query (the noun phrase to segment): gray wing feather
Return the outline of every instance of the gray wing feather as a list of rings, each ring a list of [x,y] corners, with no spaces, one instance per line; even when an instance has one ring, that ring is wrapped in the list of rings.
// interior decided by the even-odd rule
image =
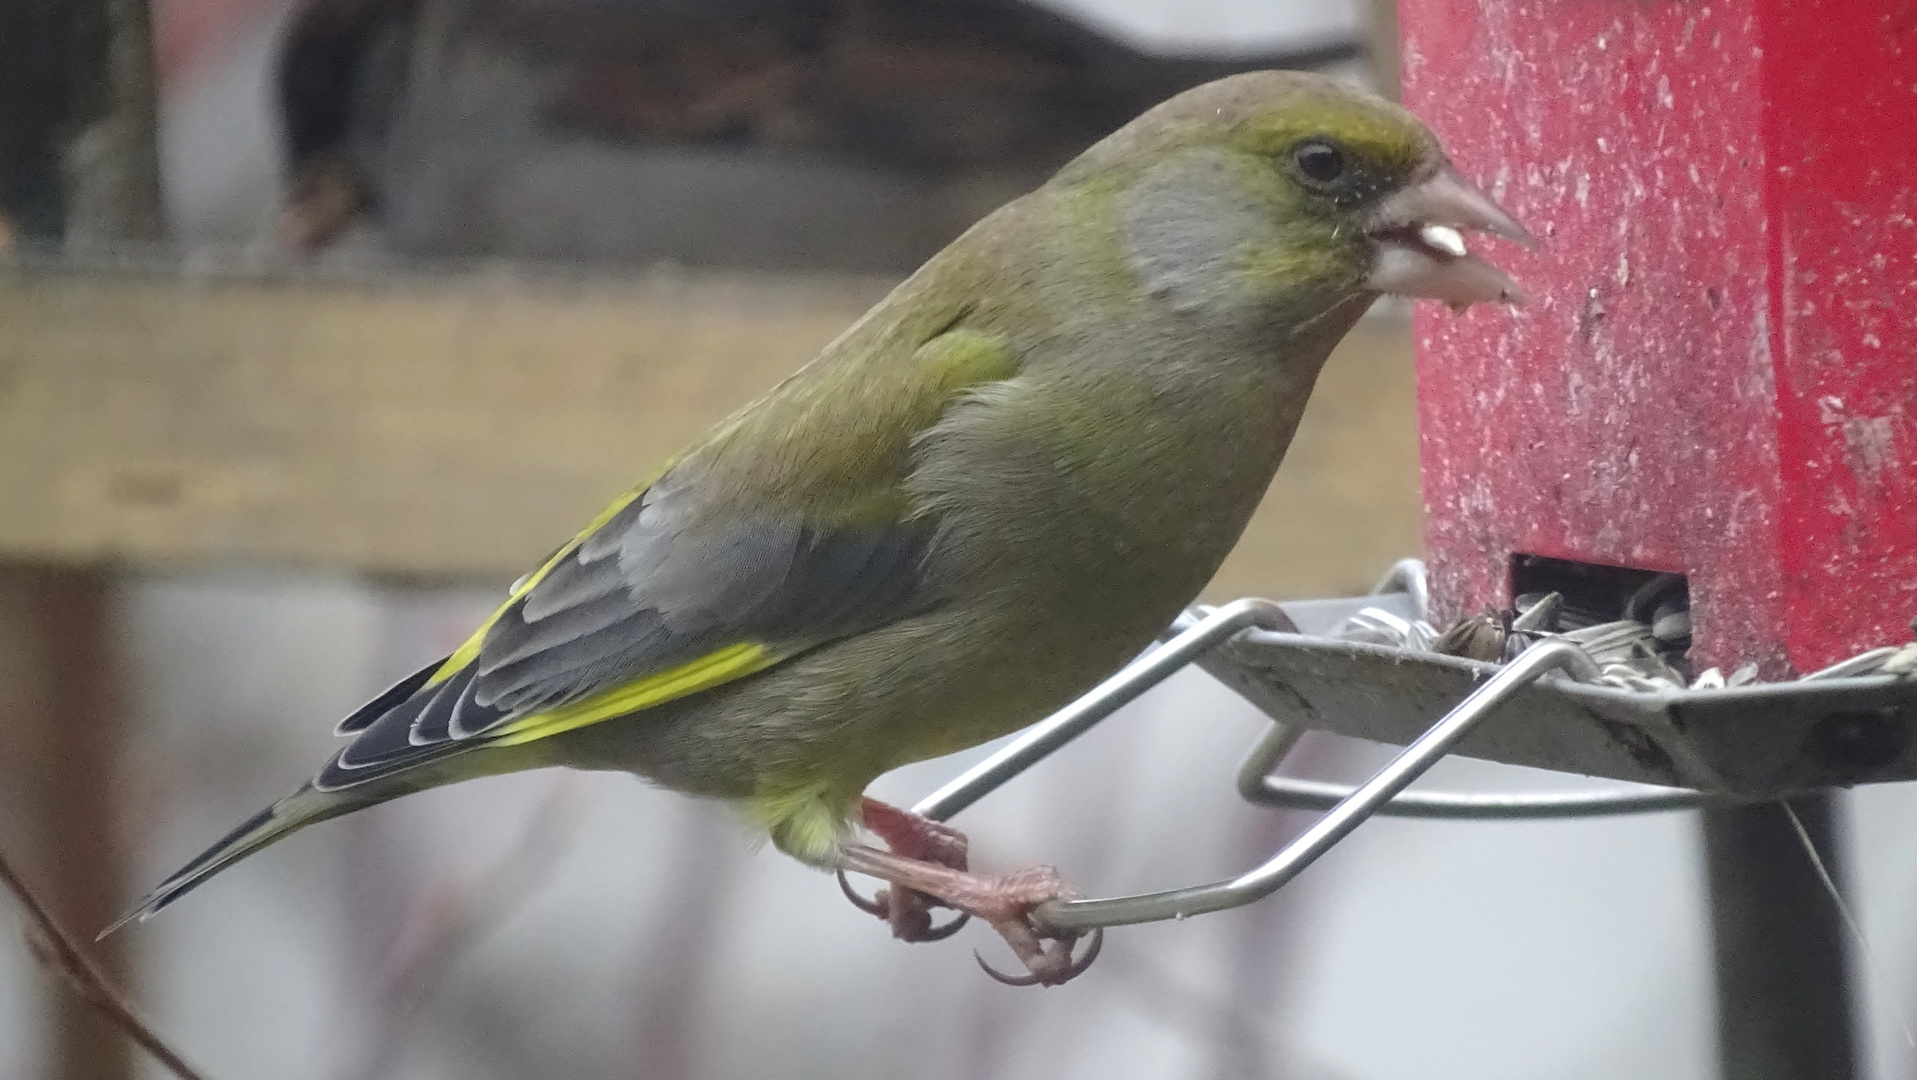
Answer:
[[[452,679],[420,690],[379,718],[340,756],[335,781],[352,772],[357,780],[412,763],[438,747],[492,731],[527,715],[573,703],[744,639],[804,648],[894,620],[932,602],[922,589],[920,567],[935,526],[930,520],[822,530],[775,518],[701,514],[694,477],[670,474],[573,548],[493,623],[474,662]]]
[[[475,685],[475,701],[506,714],[498,723],[539,709],[557,707],[652,670],[664,670],[696,655],[697,644],[684,638],[677,640],[659,624],[657,613],[641,611],[629,618],[582,638],[556,645],[514,664],[481,674]]]
[[[527,660],[551,649],[596,633],[634,617],[632,597],[622,588],[581,600],[573,606],[555,609],[544,618],[529,622],[522,609],[514,609],[497,622],[486,643],[487,647],[481,661],[480,673],[484,676]]]

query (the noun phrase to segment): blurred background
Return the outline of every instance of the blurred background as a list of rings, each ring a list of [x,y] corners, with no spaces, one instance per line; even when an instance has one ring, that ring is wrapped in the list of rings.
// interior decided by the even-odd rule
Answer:
[[[89,933],[205,843],[305,778],[329,753],[331,724],[364,698],[460,641],[519,573],[662,454],[803,361],[900,276],[978,217],[1157,99],[1236,69],[1302,65],[1395,91],[1392,0],[151,0],[9,0],[0,21],[0,304],[0,842],[66,920]],[[974,970],[967,947],[1003,963],[983,928],[941,945],[901,946],[818,875],[753,845],[728,812],[616,776],[539,774],[481,780],[300,833],[99,949],[156,1027],[215,1079],[917,1077],[921,1078],[1292,1077],[1328,1080],[1691,1080],[1716,1070],[1700,846],[1690,816],[1495,825],[1376,820],[1273,900],[1228,914],[1114,932],[1091,975],[1051,992],[1006,990]],[[1214,880],[1260,861],[1308,819],[1243,805],[1229,783],[1262,718],[1208,677],[1189,671],[960,819],[985,870],[1049,861],[1099,895]],[[1420,543],[1409,323],[1389,306],[1370,315],[1333,358],[1266,506],[1211,597],[1352,595]],[[1906,1027],[1917,992],[1917,838],[1895,824],[1917,799],[1899,788],[1854,795],[1850,874],[1871,951],[1872,1075],[1917,1076]],[[157,1076],[15,942],[0,942],[0,1080]],[[1454,760],[1432,784],[1485,791],[1576,786],[1566,778]],[[1290,768],[1355,778],[1383,748],[1309,735]],[[909,804],[977,754],[888,775],[874,794]],[[510,406],[519,440],[488,437]]]

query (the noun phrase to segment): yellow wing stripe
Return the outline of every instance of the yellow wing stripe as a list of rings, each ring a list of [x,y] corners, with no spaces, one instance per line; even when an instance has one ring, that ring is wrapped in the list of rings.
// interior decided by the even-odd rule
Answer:
[[[507,601],[492,613],[465,642],[458,647],[426,683],[427,687],[438,685],[473,661],[478,655],[490,629],[513,603],[535,586],[564,558],[641,494],[651,484],[647,483],[620,497],[593,519],[587,526],[556,552],[534,572],[523,578],[511,592]]]
[[[528,716],[509,725],[498,738],[488,739],[488,745],[504,746],[518,745],[666,703],[760,671],[784,659],[785,655],[757,643],[738,643],[718,650],[683,665],[619,686],[566,706]]]

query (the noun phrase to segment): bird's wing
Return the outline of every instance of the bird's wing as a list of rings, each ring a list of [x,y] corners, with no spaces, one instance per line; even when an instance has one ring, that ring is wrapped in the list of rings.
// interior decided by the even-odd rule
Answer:
[[[913,438],[971,386],[1011,374],[1009,359],[978,355],[1000,347],[970,334],[956,346],[934,338],[881,378],[931,378],[938,401],[929,408],[919,386],[885,399],[910,405],[877,409],[888,418],[875,440],[870,399],[858,423],[791,424],[781,402],[805,410],[807,394],[829,401],[829,387],[810,386],[804,373],[769,399],[722,428],[716,439],[753,441],[755,423],[782,435],[796,428],[821,432],[811,443],[780,445],[777,465],[751,470],[725,464],[724,448],[698,447],[644,489],[623,497],[515,589],[511,598],[458,650],[441,663],[406,679],[341,723],[340,731],[357,735],[318,776],[321,789],[345,788],[476,747],[518,745],[669,702],[763,670],[823,643],[883,625],[935,603],[919,573],[937,521],[909,505],[902,493]],[[810,481],[832,488],[828,504],[792,492]],[[954,355],[973,378],[951,378]]]

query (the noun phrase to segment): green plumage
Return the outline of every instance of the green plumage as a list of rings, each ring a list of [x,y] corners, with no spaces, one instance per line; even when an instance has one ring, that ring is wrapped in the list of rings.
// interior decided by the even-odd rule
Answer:
[[[1429,134],[1404,111],[1320,77],[1266,72],[1227,80],[1175,98],[1094,147],[1043,187],[988,217],[920,269],[809,365],[689,447],[638,495],[568,546],[424,686],[403,687],[349,724],[356,737],[320,778],[153,893],[140,909],[150,913],[219,867],[309,821],[466,776],[550,765],[629,770],[673,788],[740,803],[787,853],[820,866],[830,862],[867,783],[894,766],[971,746],[1030,723],[1106,676],[1150,641],[1201,588],[1234,544],[1279,464],[1324,358],[1377,294],[1365,282],[1374,253],[1363,215],[1442,160]],[[1335,139],[1361,182],[1321,191],[1293,159],[1306,139]],[[643,697],[640,710],[596,719],[594,713]]]

